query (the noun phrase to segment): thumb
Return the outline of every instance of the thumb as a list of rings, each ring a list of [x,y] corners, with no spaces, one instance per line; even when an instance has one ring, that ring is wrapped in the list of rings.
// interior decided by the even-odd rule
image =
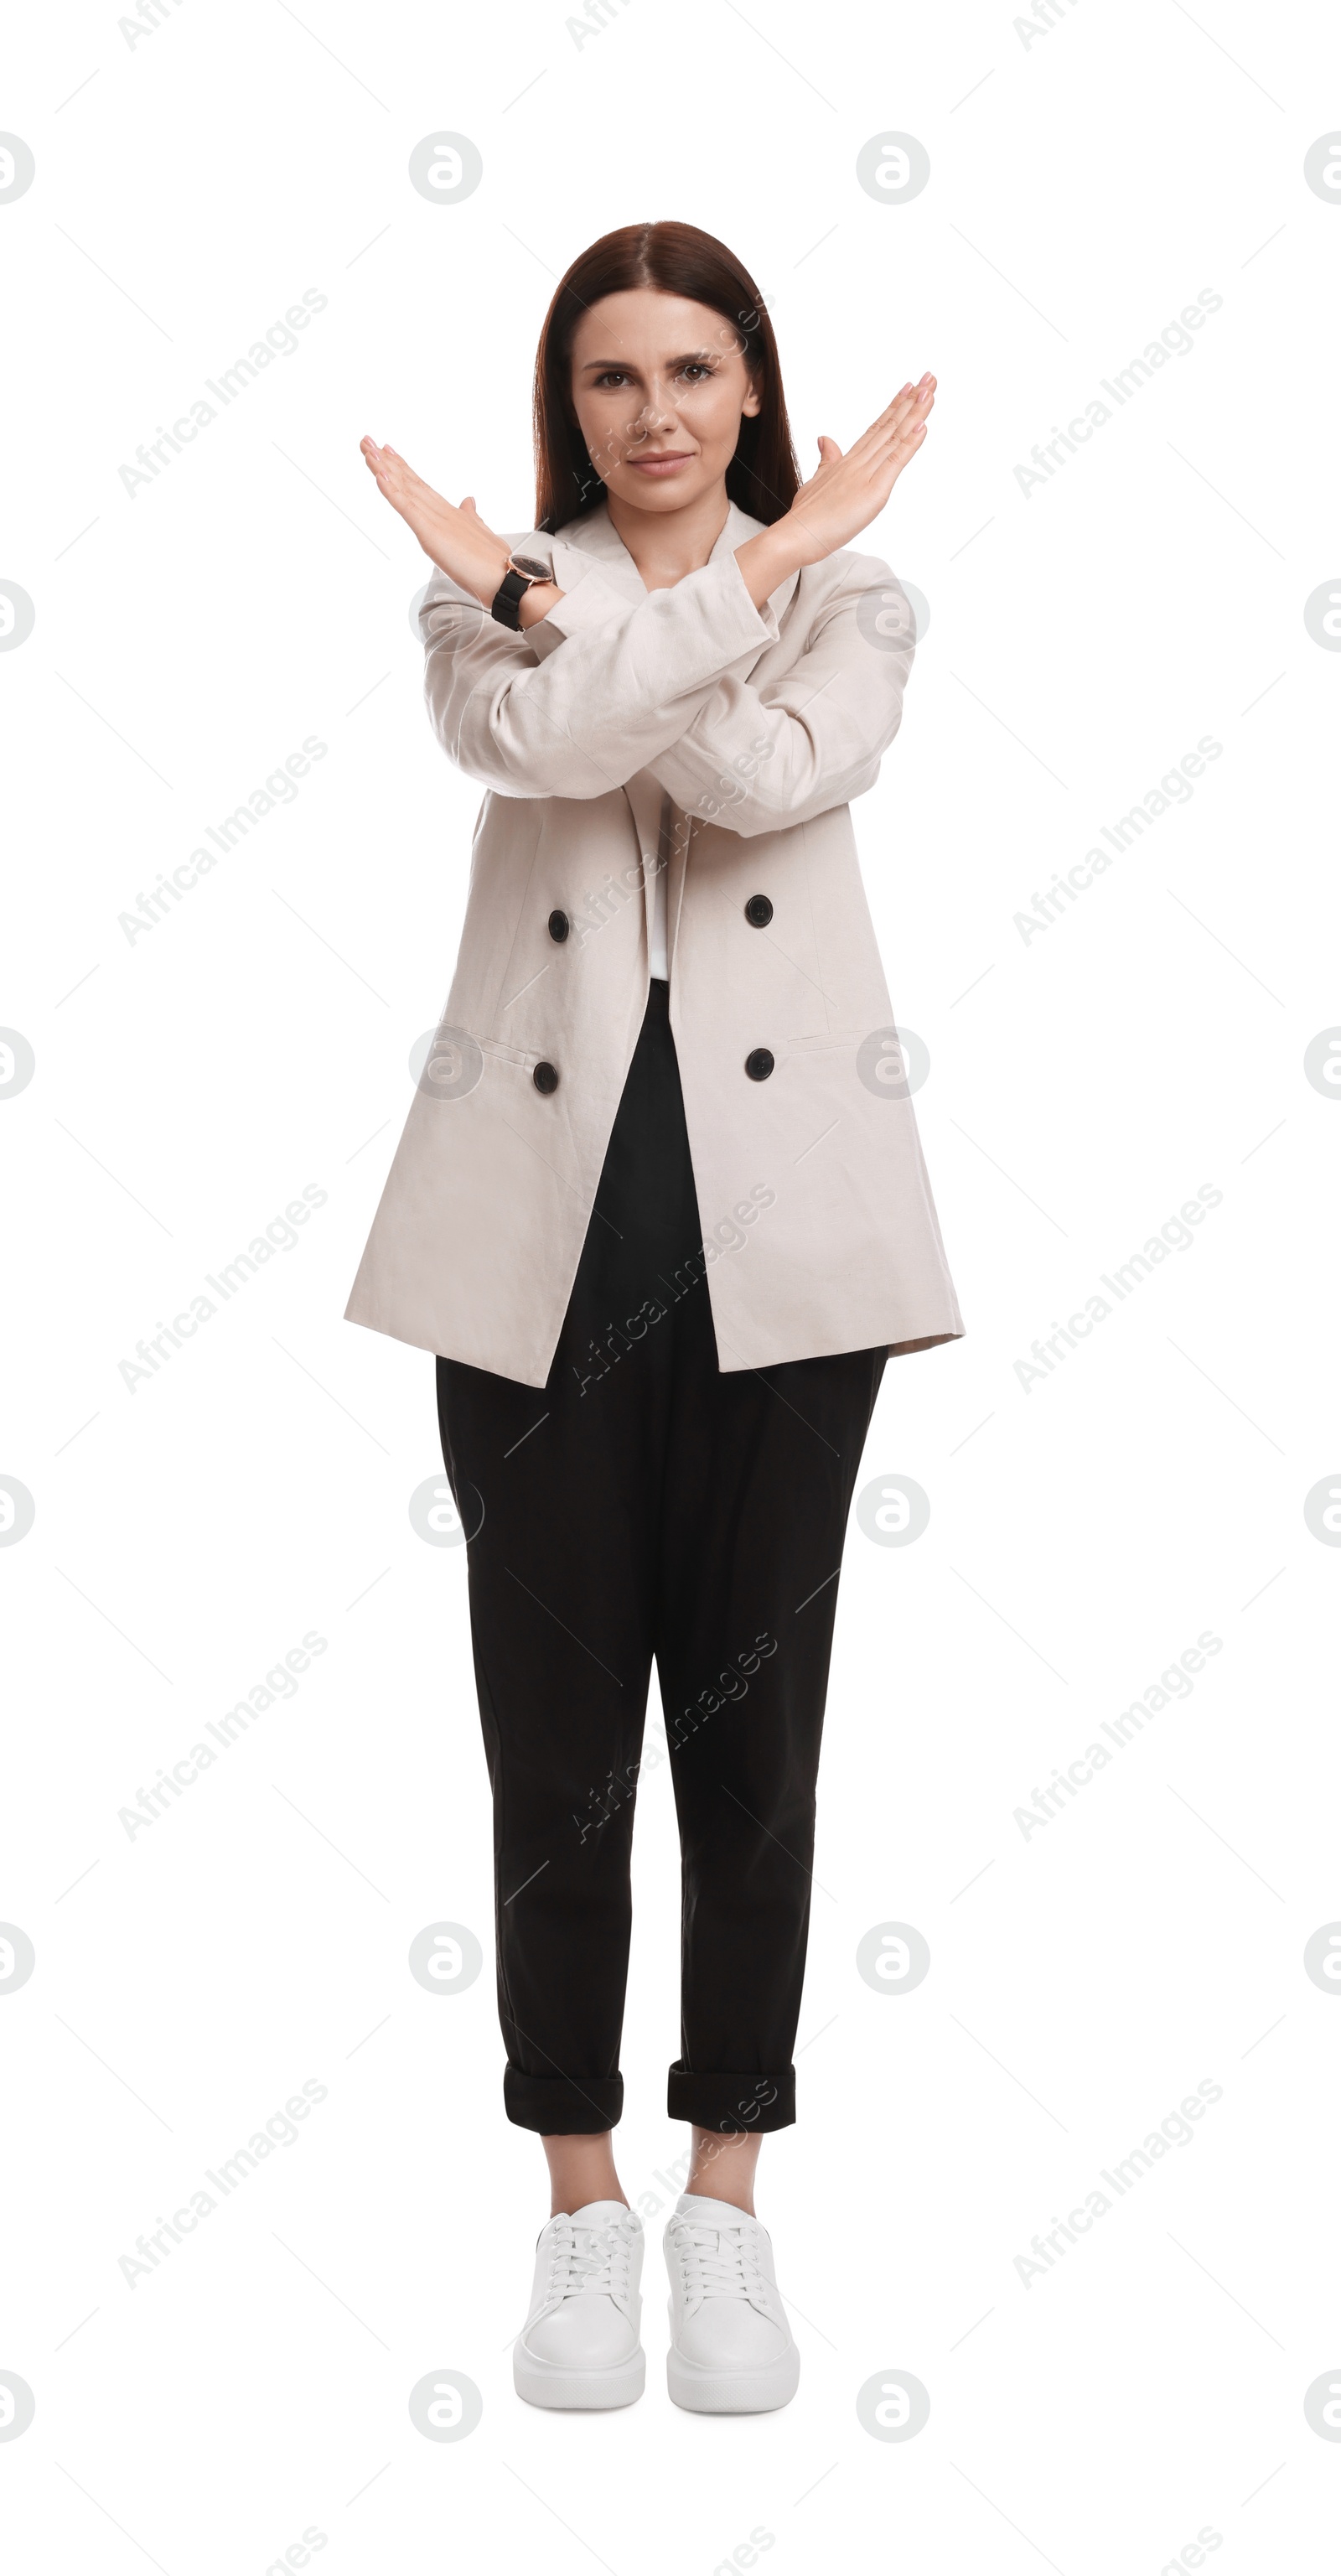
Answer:
[[[817,443],[822,464],[837,461],[842,457],[842,451],[835,440],[823,434],[818,437]]]
[[[463,512],[478,516],[474,496],[468,495],[463,500],[460,506]]]

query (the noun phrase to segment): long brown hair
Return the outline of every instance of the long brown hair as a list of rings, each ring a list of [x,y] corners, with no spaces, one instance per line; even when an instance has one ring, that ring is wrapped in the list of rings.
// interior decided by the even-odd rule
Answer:
[[[710,307],[732,324],[761,403],[758,415],[742,419],[738,445],[726,476],[727,496],[753,518],[771,525],[787,511],[800,486],[772,326],[750,273],[722,242],[690,225],[670,221],[626,226],[599,239],[573,262],[555,291],[539,340],[534,383],[534,431],[536,462],[536,530],[551,533],[600,504],[605,487],[587,453],[572,402],[570,362],[573,336],[583,312],[605,296],[648,287]]]

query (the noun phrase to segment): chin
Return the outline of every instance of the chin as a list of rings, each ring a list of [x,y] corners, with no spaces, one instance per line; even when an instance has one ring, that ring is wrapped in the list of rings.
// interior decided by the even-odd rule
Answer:
[[[673,510],[698,497],[710,479],[700,469],[689,474],[667,479],[659,478],[648,479],[633,470],[608,487],[615,489],[619,497],[644,510]]]

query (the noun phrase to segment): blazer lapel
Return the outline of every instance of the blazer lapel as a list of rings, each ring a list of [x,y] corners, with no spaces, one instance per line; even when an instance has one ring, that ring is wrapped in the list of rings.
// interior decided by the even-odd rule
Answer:
[[[572,523],[549,541],[555,580],[564,589],[574,588],[593,569],[633,604],[638,604],[648,595],[637,569],[609,520],[605,502]]]

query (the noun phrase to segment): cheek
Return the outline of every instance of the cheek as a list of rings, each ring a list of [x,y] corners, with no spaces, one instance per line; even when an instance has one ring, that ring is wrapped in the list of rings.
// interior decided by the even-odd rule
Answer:
[[[732,453],[738,437],[741,419],[741,397],[734,388],[716,385],[684,403],[680,417],[704,448],[725,448]]]
[[[635,388],[612,398],[595,413],[587,443],[589,453],[602,463],[618,467],[639,444],[643,429],[643,404]]]
[[[739,418],[748,390],[746,384],[732,370],[722,372],[704,392],[704,399],[718,418],[733,422]]]
[[[599,452],[608,436],[610,425],[609,414],[604,406],[589,401],[574,405],[580,434],[589,452]]]

